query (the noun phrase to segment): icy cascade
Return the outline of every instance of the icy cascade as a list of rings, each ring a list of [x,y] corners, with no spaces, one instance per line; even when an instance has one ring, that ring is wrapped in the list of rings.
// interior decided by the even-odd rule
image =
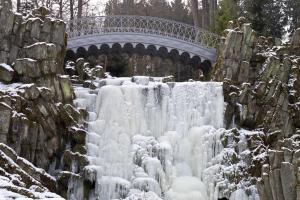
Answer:
[[[99,85],[106,85],[100,88],[98,94],[88,94],[82,89],[76,89],[77,104],[88,109],[90,113],[89,132],[87,140],[88,155],[92,168],[97,171],[97,178],[96,189],[91,199],[97,198],[102,200],[119,199],[159,199],[180,200],[184,199],[191,200],[213,200],[218,198],[218,192],[215,183],[215,175],[219,168],[219,164],[222,158],[220,154],[222,148],[220,137],[224,129],[218,129],[223,127],[223,115],[224,105],[221,83],[211,82],[207,83],[201,82],[171,83],[149,82],[149,78],[138,78],[133,82],[129,79],[113,79],[102,81]]]

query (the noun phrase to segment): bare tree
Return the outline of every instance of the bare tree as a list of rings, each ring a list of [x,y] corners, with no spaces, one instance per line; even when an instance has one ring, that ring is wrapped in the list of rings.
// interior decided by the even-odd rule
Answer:
[[[73,6],[74,0],[70,0],[69,3],[70,1],[70,20],[73,20],[74,18],[74,4]]]
[[[210,21],[209,23],[210,15],[209,4],[208,0],[202,0],[202,17],[201,15],[202,21],[202,27],[205,29],[209,29]]]
[[[210,0],[209,4],[210,20],[210,28],[211,30],[215,30],[216,19],[217,9],[218,9],[217,0]]]
[[[195,26],[201,27],[205,29],[209,29],[214,30],[215,26],[216,15],[218,7],[217,4],[217,0],[200,0],[202,1],[196,0],[190,0],[190,5],[194,23]]]
[[[17,12],[19,12],[21,7],[21,0],[17,0]]]
[[[77,10],[78,8],[77,14],[77,18],[81,18],[82,17],[83,5],[83,0],[78,0],[78,5]]]
[[[195,26],[199,27],[201,26],[199,18],[198,0],[190,0],[192,14],[194,23]]]

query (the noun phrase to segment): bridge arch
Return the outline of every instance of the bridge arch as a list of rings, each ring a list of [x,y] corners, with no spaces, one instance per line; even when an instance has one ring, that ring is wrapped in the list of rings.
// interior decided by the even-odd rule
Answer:
[[[98,55],[98,51],[99,51],[97,47],[98,46],[92,45],[88,48],[87,54],[89,55],[93,55],[94,56]]]
[[[143,52],[147,51],[147,52],[152,54],[158,51],[165,56],[172,54],[174,58],[174,50],[176,50],[182,61],[197,56],[202,60],[208,60],[212,63],[214,63],[216,59],[216,47],[219,40],[219,36],[202,29],[186,24],[156,17],[142,16],[127,16],[107,16],[89,17],[72,20],[67,23],[68,41],[68,49],[83,55],[88,52],[89,47],[93,45],[98,47],[101,52],[107,52],[108,46],[102,47],[104,43],[110,47],[111,49],[113,45],[118,44],[123,48],[130,49],[143,49]],[[84,52],[82,48],[86,48],[87,52]],[[139,45],[143,44],[144,48]],[[132,44],[129,48],[128,44]]]
[[[87,49],[83,47],[78,48],[76,52],[72,50],[67,50],[66,55],[66,60],[75,60],[81,57],[88,58],[88,56],[92,56],[96,57],[101,55],[118,54],[122,54],[124,53],[130,55],[137,54],[141,56],[147,55],[153,57],[160,57],[166,59],[171,59],[174,63],[179,61],[184,64],[192,66],[195,69],[201,69],[205,73],[209,72],[212,65],[211,61],[207,60],[203,60],[198,56],[194,55],[193,57],[187,52],[182,52],[181,55],[177,49],[173,49],[169,52],[166,47],[161,47],[158,49],[153,45],[149,45],[146,47],[142,44],[137,44],[136,43],[134,47],[131,43],[126,43],[122,45],[117,43],[111,45],[103,44],[99,47],[95,45],[91,46]]]
[[[123,50],[124,52],[130,54],[132,54],[134,47],[131,43],[126,43],[125,45],[124,43]]]

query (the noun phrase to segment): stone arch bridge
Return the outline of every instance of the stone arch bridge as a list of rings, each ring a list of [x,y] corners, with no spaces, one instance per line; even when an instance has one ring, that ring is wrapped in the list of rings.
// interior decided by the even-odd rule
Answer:
[[[127,15],[123,16],[115,15],[113,16],[105,16],[89,17],[72,20],[67,23],[68,41],[68,47],[67,56],[72,58],[92,54],[96,52],[104,53],[108,51],[117,51],[121,49],[127,53],[135,52],[138,53],[144,52],[153,55],[168,56],[172,58],[194,63],[196,65],[203,63],[210,66],[216,59],[216,50],[219,40],[219,36],[200,28],[186,24],[161,18],[146,16],[131,16]]]

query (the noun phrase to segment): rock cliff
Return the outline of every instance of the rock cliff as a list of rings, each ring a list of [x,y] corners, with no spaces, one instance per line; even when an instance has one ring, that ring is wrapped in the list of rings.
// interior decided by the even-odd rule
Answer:
[[[211,75],[213,80],[222,81],[226,104],[225,115],[226,128],[230,128],[236,126],[242,129],[255,130],[260,130],[264,133],[259,137],[261,142],[257,144],[253,143],[256,148],[252,149],[252,161],[249,165],[248,174],[253,177],[259,177],[257,185],[258,191],[261,199],[292,200],[299,198],[300,193],[296,194],[299,186],[298,161],[299,157],[299,143],[300,123],[299,125],[300,86],[299,82],[300,70],[299,37],[300,29],[296,30],[294,35],[290,43],[282,44],[279,39],[260,37],[252,29],[250,24],[244,23],[244,19],[240,18],[237,22],[230,24],[230,29],[226,30],[221,42],[218,60]],[[259,159],[254,159],[256,155],[261,155]]]
[[[43,198],[32,192],[36,185],[43,191],[49,190],[58,193],[66,197],[66,193],[60,189],[66,185],[61,185],[64,171],[72,171],[71,164],[78,161],[83,165],[87,162],[83,155],[85,151],[84,142],[85,135],[84,126],[84,120],[87,115],[86,111],[82,109],[77,109],[72,105],[74,94],[70,79],[64,72],[63,68],[66,44],[65,22],[51,17],[49,11],[45,8],[41,7],[25,17],[12,11],[10,0],[2,0],[0,6],[0,64],[0,144],[1,148],[0,175],[2,180],[15,180],[14,174],[19,174],[15,181],[11,181],[10,185],[4,186],[6,190],[22,194],[24,190],[24,197]],[[50,175],[37,169],[33,165],[45,169]],[[8,160],[11,164],[7,166]]]

